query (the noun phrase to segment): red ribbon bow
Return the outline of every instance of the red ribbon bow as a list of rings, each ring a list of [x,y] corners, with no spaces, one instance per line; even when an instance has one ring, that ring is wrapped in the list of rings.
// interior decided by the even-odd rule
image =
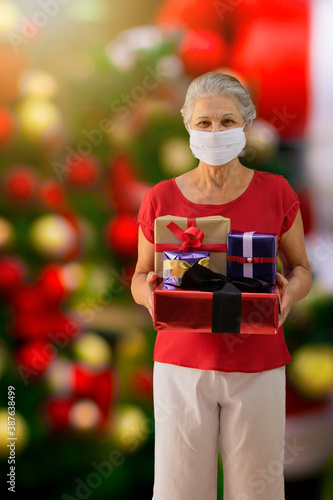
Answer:
[[[167,227],[171,231],[182,241],[182,245],[179,248],[179,250],[186,250],[190,248],[200,248],[204,237],[204,233],[199,229],[197,227],[191,226],[184,231],[178,226],[174,222],[170,222]]]
[[[207,250],[213,252],[226,252],[227,248],[227,244],[209,244],[203,245],[202,242],[204,238],[204,233],[200,229],[196,227],[196,218],[187,218],[188,228],[185,230],[181,229],[178,225],[171,221],[167,226],[167,227],[172,233],[176,235],[179,240],[182,241],[182,245],[180,246],[173,244],[155,243],[155,251],[160,252],[173,250],[177,250],[186,251],[187,249],[194,248],[203,250]]]

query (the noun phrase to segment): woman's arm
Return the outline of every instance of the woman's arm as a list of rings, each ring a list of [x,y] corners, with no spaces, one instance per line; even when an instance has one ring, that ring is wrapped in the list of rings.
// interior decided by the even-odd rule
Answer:
[[[290,311],[292,305],[306,296],[310,291],[312,280],[312,275],[305,248],[304,239],[304,233],[302,219],[299,211],[292,226],[288,231],[281,236],[278,254],[282,269],[281,274],[277,272],[277,282],[274,290],[280,297],[280,307],[281,309],[279,321],[279,327],[283,324]]]
[[[154,267],[154,244],[150,243],[144,236],[140,226],[139,231],[138,256],[138,260],[131,284],[131,291],[134,299],[137,303],[145,306],[149,311],[152,317],[153,315],[152,292],[158,287],[162,280],[161,278],[158,278],[157,274],[153,271]]]

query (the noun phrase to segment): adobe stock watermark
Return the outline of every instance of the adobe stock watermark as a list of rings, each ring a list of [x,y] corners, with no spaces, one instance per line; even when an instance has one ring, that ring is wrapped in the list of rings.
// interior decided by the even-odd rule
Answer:
[[[47,362],[52,363],[63,350],[86,329],[86,326],[93,321],[98,313],[108,304],[112,301],[114,296],[122,292],[125,288],[127,284],[123,276],[114,269],[110,270],[110,287],[105,287],[98,291],[94,296],[79,303],[73,311],[82,316],[85,324],[81,325],[79,321],[69,321],[62,332],[49,332],[46,339],[47,343],[40,349],[35,348],[30,351],[30,365],[29,367],[21,363],[16,366],[16,368],[26,386],[29,384],[31,377],[35,377],[39,375]]]
[[[155,422],[163,423],[164,422],[178,409],[178,406],[170,402],[167,403],[157,398],[154,403],[154,418]]]
[[[75,497],[66,493],[61,495],[61,500],[87,500],[96,489],[100,487],[104,480],[111,476],[115,469],[119,468],[125,461],[125,456],[118,450],[112,450],[106,460],[99,462],[94,461],[90,463],[93,470],[83,479],[77,477],[75,480],[76,486],[75,493]]]
[[[286,104],[282,110],[282,111],[274,107],[272,110],[274,116],[270,119],[268,123],[272,125],[280,135],[285,129],[298,115],[288,112]],[[269,145],[272,139],[272,135],[273,133],[269,126],[265,126],[260,130],[258,132],[258,138],[263,146]],[[244,149],[241,157],[250,162],[254,160],[257,155],[257,151],[255,147],[249,146]]]
[[[223,21],[225,20],[225,15],[232,12],[243,3],[243,0],[214,0],[213,2],[213,6],[220,20]]]
[[[333,253],[333,235],[327,234],[325,240],[323,237],[317,236],[315,240],[314,244],[311,249],[308,253],[308,258],[310,266],[311,266],[312,272],[316,272],[318,269],[320,264],[325,262],[332,257]]]
[[[252,338],[255,332],[259,330],[261,325],[265,323],[272,323],[275,312],[275,306],[273,301],[269,300],[254,300],[253,303],[254,307],[247,317],[241,316],[237,318],[240,324],[244,323],[253,325],[254,333],[244,334],[228,334],[230,333],[222,334],[227,347],[229,351],[232,355],[235,351],[236,346],[242,345],[247,339]],[[271,325],[270,328],[274,328]]]
[[[113,120],[106,118],[102,118],[99,122],[97,127],[89,130],[83,129],[81,133],[84,138],[77,143],[75,149],[68,145],[64,148],[67,153],[64,159],[63,163],[54,160],[51,165],[55,173],[58,180],[62,183],[64,174],[68,173],[82,157],[88,156],[92,153],[93,149],[101,144],[106,134],[110,134],[114,131],[116,126]],[[154,90],[163,80],[168,74],[162,71],[154,69],[148,65],[145,68],[146,73],[142,80],[141,84],[134,86],[129,94],[122,94],[117,98],[112,101],[110,108],[111,112],[115,113],[121,121],[126,120],[132,111],[136,109],[142,101],[146,99],[150,91]]]
[[[114,269],[111,269],[110,273],[108,286],[104,287],[95,294],[94,296],[86,298],[75,307],[74,311],[78,314],[83,317],[85,323],[88,324],[94,320],[97,314],[103,310],[106,305],[113,301],[114,295],[118,295],[127,288],[128,284],[124,276]]]
[[[298,445],[295,438],[292,445],[286,441],[285,447],[279,459],[273,460],[264,468],[259,469],[248,477],[247,482],[248,487],[251,488],[252,493],[250,495],[246,492],[239,493],[235,499],[236,500],[251,500],[253,497],[253,493],[259,496],[265,494],[268,485],[274,482],[278,477],[280,481],[284,470],[284,465],[292,464],[300,455],[302,453],[307,450],[307,447]],[[262,498],[267,499],[264,495]]]
[[[12,31],[7,34],[7,38],[16,54],[24,44],[25,45],[34,38],[39,33],[40,29],[45,27],[49,22],[53,18],[58,14],[62,6],[67,5],[71,0],[39,0],[37,3],[39,9],[34,12],[30,18],[24,17],[23,18],[18,32]]]

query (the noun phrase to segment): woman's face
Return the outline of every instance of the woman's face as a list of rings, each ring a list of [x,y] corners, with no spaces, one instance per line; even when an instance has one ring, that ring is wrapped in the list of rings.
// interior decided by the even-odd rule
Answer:
[[[191,129],[200,131],[215,132],[222,131],[243,126],[244,121],[237,104],[233,98],[221,95],[222,96],[210,96],[197,99],[194,106],[190,123]]]

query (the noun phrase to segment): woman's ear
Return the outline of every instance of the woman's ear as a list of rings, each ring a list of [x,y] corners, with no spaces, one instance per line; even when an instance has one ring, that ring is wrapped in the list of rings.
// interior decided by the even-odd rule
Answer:
[[[187,121],[187,123],[185,123],[185,127],[189,134],[190,136],[190,125]]]

